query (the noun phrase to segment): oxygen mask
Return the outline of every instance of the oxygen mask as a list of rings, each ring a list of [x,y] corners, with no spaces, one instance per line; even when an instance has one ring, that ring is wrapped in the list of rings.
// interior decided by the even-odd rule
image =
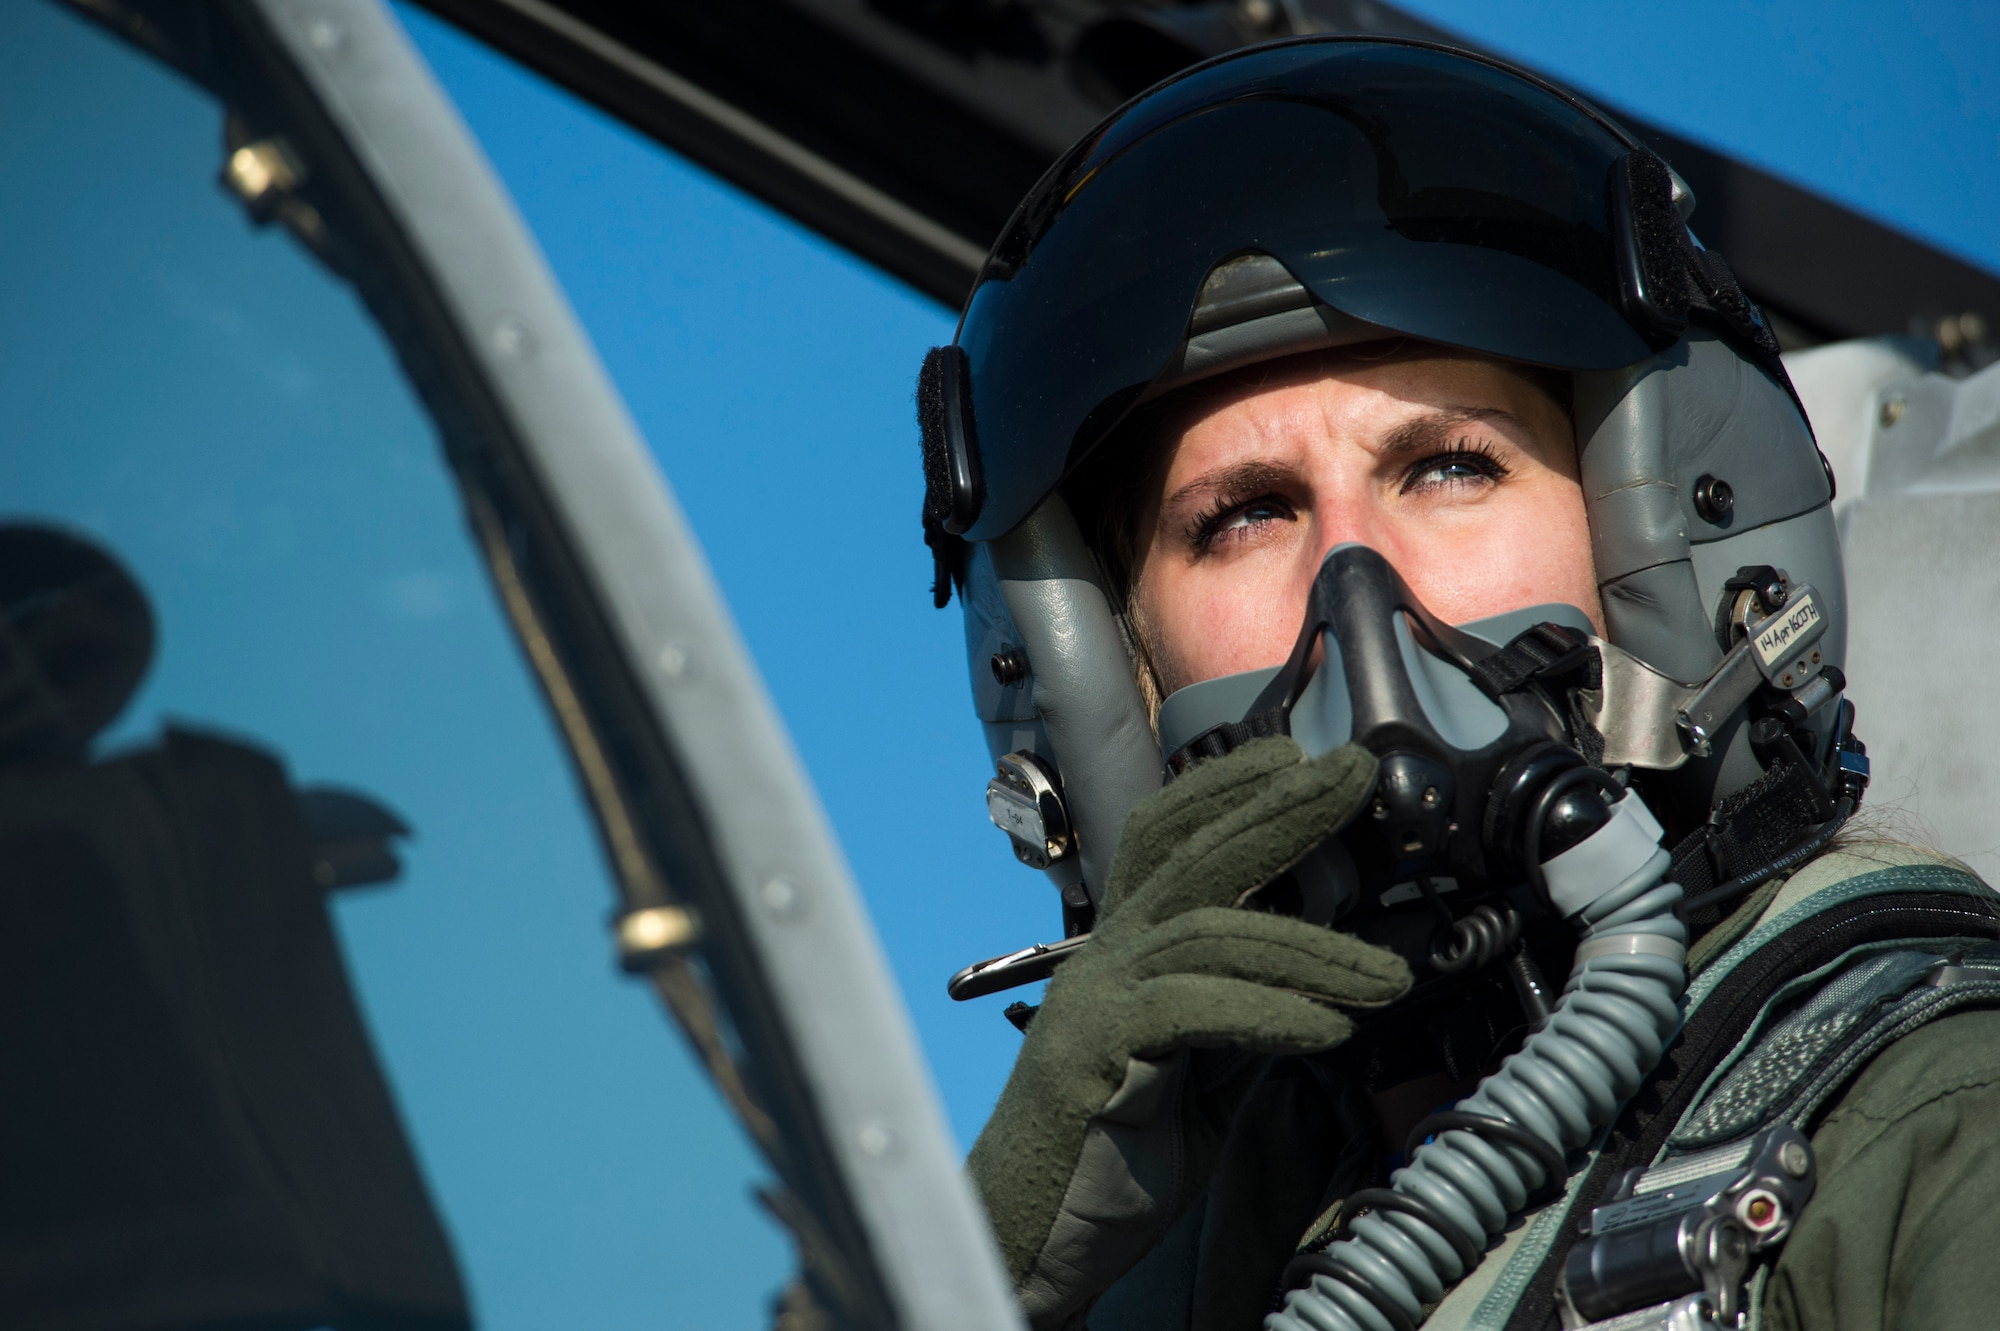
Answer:
[[[1328,925],[1421,896],[1442,912],[1440,891],[1456,890],[1462,902],[1491,897],[1525,882],[1541,886],[1540,865],[1602,826],[1621,790],[1591,762],[1594,736],[1576,693],[1601,684],[1590,622],[1580,608],[1545,604],[1455,627],[1433,615],[1379,552],[1349,543],[1327,554],[1312,587],[1299,637],[1285,665],[1200,682],[1172,694],[1159,712],[1162,744],[1176,770],[1262,735],[1288,733],[1311,756],[1353,741],[1377,755],[1380,776],[1365,812],[1294,872],[1301,913]],[[1512,907],[1497,907],[1438,945],[1431,967],[1449,974],[1490,958],[1520,930]]]
[[[1505,958],[1507,979],[1531,1022],[1545,1018],[1553,1002],[1534,953],[1562,966],[1573,938],[1554,924],[1567,910],[1551,900],[1541,866],[1604,825],[1624,789],[1592,760],[1602,754],[1586,711],[1601,663],[1588,617],[1575,606],[1545,604],[1455,627],[1433,615],[1381,554],[1357,543],[1329,551],[1314,581],[1298,638],[1285,664],[1222,677],[1179,689],[1160,707],[1160,743],[1174,772],[1262,736],[1289,734],[1311,757],[1357,742],[1379,759],[1377,783],[1361,816],[1258,895],[1252,904],[1348,930],[1405,955],[1419,975],[1455,981]],[[969,998],[1047,976],[1087,935],[1079,934],[967,967],[950,981],[952,997]],[[1537,918],[1551,926],[1537,939],[1522,937]],[[1416,997],[1450,988],[1455,985],[1420,984]]]

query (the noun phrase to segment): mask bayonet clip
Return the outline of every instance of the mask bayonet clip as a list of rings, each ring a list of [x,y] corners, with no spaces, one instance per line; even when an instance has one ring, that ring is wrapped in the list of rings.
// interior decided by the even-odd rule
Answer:
[[[1829,624],[1814,588],[1802,583],[1792,588],[1782,606],[1767,617],[1754,622],[1705,682],[1688,686],[1668,677],[1635,656],[1600,638],[1591,638],[1603,661],[1602,688],[1581,694],[1584,713],[1605,739],[1604,765],[1672,771],[1692,757],[1708,757],[1718,731],[1764,683],[1787,693],[1806,691],[1825,669],[1818,643]]]

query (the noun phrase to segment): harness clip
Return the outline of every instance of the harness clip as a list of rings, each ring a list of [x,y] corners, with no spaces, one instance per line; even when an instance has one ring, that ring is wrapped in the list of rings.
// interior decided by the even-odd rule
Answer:
[[[1561,1283],[1560,1303],[1564,1326],[1602,1331],[1681,1331],[1681,1327],[1733,1326],[1737,1323],[1746,1273],[1754,1260],[1783,1242],[1817,1185],[1812,1145],[1798,1129],[1782,1123],[1751,1138],[1624,1173],[1584,1224],[1586,1236],[1569,1251]]]

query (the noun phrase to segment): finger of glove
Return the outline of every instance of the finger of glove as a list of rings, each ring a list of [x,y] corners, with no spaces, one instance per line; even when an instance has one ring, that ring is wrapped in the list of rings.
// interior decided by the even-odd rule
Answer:
[[[1129,817],[1116,850],[1102,909],[1107,916],[1155,873],[1161,863],[1197,831],[1254,799],[1274,774],[1304,765],[1304,752],[1287,736],[1273,736],[1252,741],[1223,756],[1199,762],[1156,794],[1141,802]]]
[[[1142,949],[1133,956],[1128,973],[1141,981],[1172,974],[1224,976],[1348,1006],[1383,1006],[1403,996],[1412,984],[1410,968],[1399,955],[1349,935],[1292,917],[1238,909],[1211,907],[1190,911],[1149,931]]]
[[[1130,908],[1149,921],[1162,920],[1196,907],[1233,904],[1293,866],[1311,849],[1346,825],[1374,787],[1375,758],[1357,746],[1347,745],[1308,763],[1270,775],[1255,796],[1193,832],[1134,895]]]
[[[1239,979],[1216,976],[1176,974],[1144,981],[1130,996],[1118,1032],[1120,1045],[1135,1056],[1152,1057],[1177,1048],[1234,1048],[1262,1054],[1310,1054],[1333,1048],[1351,1036],[1354,1024],[1336,1009],[1302,996]]]

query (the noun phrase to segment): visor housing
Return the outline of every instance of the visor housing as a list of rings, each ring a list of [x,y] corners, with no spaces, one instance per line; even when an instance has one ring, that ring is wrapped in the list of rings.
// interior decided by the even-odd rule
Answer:
[[[1220,262],[1251,252],[1271,255],[1327,308],[1335,342],[1405,336],[1563,370],[1605,370],[1643,360],[1655,347],[1627,316],[1617,252],[1625,237],[1612,190],[1613,167],[1637,145],[1593,108],[1522,73],[1448,48],[1379,39],[1317,38],[1266,47],[1206,64],[1130,103],[1057,163],[1018,209],[976,283],[955,342],[965,353],[983,492],[971,521],[952,524],[969,540],[988,540],[1014,527],[1140,402],[1174,371],[1203,281]]]

